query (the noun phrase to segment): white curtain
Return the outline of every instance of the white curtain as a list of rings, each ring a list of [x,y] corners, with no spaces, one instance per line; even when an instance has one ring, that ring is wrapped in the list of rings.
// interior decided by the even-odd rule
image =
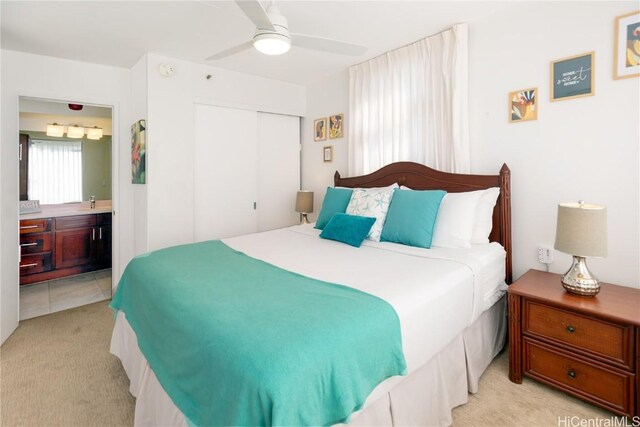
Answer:
[[[52,204],[78,202],[82,200],[82,147],[80,141],[71,141],[61,140],[57,141],[39,140],[31,140],[29,144],[28,177],[28,194],[30,200],[39,200],[41,204]]]
[[[398,161],[414,161],[442,171],[461,173],[470,173],[467,89],[468,67],[467,24],[460,24],[449,29],[350,68],[349,171],[351,176],[369,173],[387,164]]]

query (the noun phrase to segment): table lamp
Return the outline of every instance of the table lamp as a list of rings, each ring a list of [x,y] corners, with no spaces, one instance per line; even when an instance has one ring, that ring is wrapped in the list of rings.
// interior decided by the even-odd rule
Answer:
[[[313,204],[314,192],[302,190],[297,192],[295,211],[301,214],[301,220],[300,224],[309,224],[307,216],[308,214],[313,212]]]
[[[606,207],[601,205],[588,204],[581,201],[577,203],[559,203],[558,208],[556,238],[554,248],[573,256],[573,262],[570,268],[562,277],[561,281],[564,288],[571,293],[586,296],[595,296],[600,290],[600,284],[587,267],[585,257],[607,257],[607,222]]]

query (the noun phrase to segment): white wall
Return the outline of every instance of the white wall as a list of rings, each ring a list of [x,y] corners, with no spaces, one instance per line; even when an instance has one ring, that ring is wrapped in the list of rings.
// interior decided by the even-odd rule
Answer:
[[[348,70],[330,76],[307,86],[307,98],[306,115],[302,121],[301,129],[302,135],[302,189],[314,191],[314,213],[308,216],[310,220],[314,221],[321,208],[322,201],[328,186],[333,186],[333,177],[336,170],[340,172],[341,176],[348,176],[348,139],[349,125],[348,108],[349,104],[348,93]],[[343,138],[337,139],[327,139],[323,141],[314,141],[314,119],[325,118],[338,113],[345,113]],[[323,146],[333,145],[333,162],[323,162]]]
[[[538,245],[553,246],[558,202],[584,200],[589,202],[605,204],[608,210],[609,254],[607,258],[587,260],[594,274],[602,280],[640,288],[639,262],[640,258],[639,205],[640,78],[613,80],[614,17],[637,9],[637,2],[536,2],[515,4],[489,17],[470,23],[469,69],[470,73],[470,132],[472,143],[472,171],[478,173],[495,173],[505,161],[511,169],[513,194],[512,209],[514,253],[514,278],[531,268],[544,269],[537,259]],[[595,96],[550,103],[550,61],[595,50]],[[508,92],[529,87],[539,87],[539,112],[537,122],[508,123]],[[570,256],[556,251],[556,260],[551,266],[551,271],[564,273],[570,265]]]
[[[148,251],[148,232],[147,228],[148,204],[148,193],[146,184],[132,184],[133,206],[133,246],[134,256]],[[148,92],[147,64],[148,60],[148,56],[144,54],[131,69],[132,116],[130,125],[142,119],[147,120]],[[131,182],[131,165],[129,165],[129,182]],[[131,144],[130,137],[129,135],[129,144]],[[147,158],[147,168],[148,166],[148,156]]]
[[[614,17],[637,9],[637,2],[515,2],[495,14],[469,23],[469,100],[472,173],[497,174],[502,164],[507,162],[512,172],[512,201],[514,278],[520,276],[530,268],[545,269],[537,260],[537,246],[554,246],[557,202],[583,200],[607,205],[609,218],[609,257],[602,259],[589,259],[588,264],[600,280],[640,288],[639,174],[640,112],[638,97],[640,78],[613,80]],[[337,112],[348,112],[348,72],[344,72],[307,86],[307,115],[303,121],[303,187],[315,191],[315,211],[319,211],[325,187],[332,184],[333,172],[337,169],[347,174],[347,139],[334,144],[334,164],[323,164],[321,154],[322,142],[312,142],[312,120]],[[592,97],[550,103],[549,98],[549,77],[550,61],[592,50],[596,52],[596,94]],[[508,92],[534,86],[539,88],[540,102],[537,122],[508,123]],[[563,272],[570,266],[570,256],[555,251],[556,259],[550,271]]]
[[[239,108],[249,108],[260,111],[299,116],[304,116],[306,99],[304,87],[275,80],[149,54],[147,62],[148,94],[148,131],[147,176],[148,206],[147,225],[148,249],[152,250],[172,245],[192,242],[194,238],[194,173],[194,117],[193,106],[195,102]],[[165,77],[159,74],[158,67],[163,62],[173,66],[175,72],[172,77]]]
[[[118,156],[113,176],[117,178],[118,195],[114,194],[113,204],[116,215],[114,226],[114,243],[119,249],[119,259],[114,259],[114,277],[118,279],[123,268],[132,256],[132,208],[131,204],[129,131],[130,113],[131,75],[130,70],[3,50],[0,52],[2,64],[1,97],[0,186],[1,191],[0,202],[1,219],[0,228],[0,242],[1,249],[0,268],[0,338],[3,343],[17,325],[19,312],[18,265],[18,164],[16,150],[18,134],[18,98],[23,96],[101,104],[114,106],[114,138],[114,145],[118,144]]]

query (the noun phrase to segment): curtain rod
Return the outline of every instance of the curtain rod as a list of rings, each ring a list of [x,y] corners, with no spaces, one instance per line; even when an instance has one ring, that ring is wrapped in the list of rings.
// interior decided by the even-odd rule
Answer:
[[[349,66],[348,68],[358,66],[366,62],[371,61],[387,54],[394,51],[402,49],[419,42],[425,39],[439,35],[447,31],[452,30],[456,26],[464,23],[459,23],[438,32],[434,33],[412,42],[410,42],[402,46],[398,47],[386,52],[380,54],[368,59],[355,64]]]

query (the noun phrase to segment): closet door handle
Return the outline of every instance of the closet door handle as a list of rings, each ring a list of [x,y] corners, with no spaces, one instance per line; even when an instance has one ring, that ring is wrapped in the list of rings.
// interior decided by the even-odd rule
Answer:
[[[92,237],[95,242],[96,238],[95,240],[96,235],[95,228],[93,228],[92,231]]]
[[[99,239],[102,240],[102,227],[100,227],[99,230]]]

